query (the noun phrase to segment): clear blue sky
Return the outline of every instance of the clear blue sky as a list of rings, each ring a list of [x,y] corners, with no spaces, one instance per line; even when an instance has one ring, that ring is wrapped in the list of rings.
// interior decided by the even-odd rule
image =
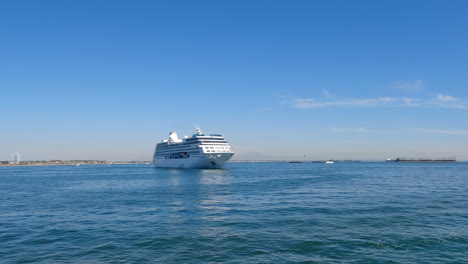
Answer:
[[[0,6],[0,110],[2,114],[0,134],[0,160],[8,159],[11,153],[18,152],[26,159],[73,159],[150,160],[156,142],[167,137],[170,130],[177,130],[180,135],[191,134],[197,123],[206,133],[221,133],[230,141],[239,159],[296,159],[305,155],[312,159],[381,159],[398,156],[454,156],[468,159],[468,1],[343,1],[170,1],[1,1]]]

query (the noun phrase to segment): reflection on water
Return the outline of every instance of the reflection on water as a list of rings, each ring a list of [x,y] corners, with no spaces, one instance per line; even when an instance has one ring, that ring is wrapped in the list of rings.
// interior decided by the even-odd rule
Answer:
[[[219,169],[217,170],[200,170],[197,172],[200,185],[201,184],[227,184],[231,182],[231,174],[230,176],[231,171],[227,169]]]
[[[231,182],[231,170],[227,169],[173,169],[155,168],[155,177],[159,177],[159,180],[163,180],[167,177],[171,185],[192,184],[227,184]]]
[[[167,225],[171,232],[179,232],[179,225],[198,225],[191,232],[201,237],[211,238],[214,237],[221,237],[230,232],[230,228],[221,226],[220,223],[230,220],[227,212],[229,209],[229,201],[231,189],[225,187],[232,181],[231,170],[227,169],[155,169],[155,176],[161,183],[164,181],[171,187],[165,197],[168,208],[166,219],[171,223]]]

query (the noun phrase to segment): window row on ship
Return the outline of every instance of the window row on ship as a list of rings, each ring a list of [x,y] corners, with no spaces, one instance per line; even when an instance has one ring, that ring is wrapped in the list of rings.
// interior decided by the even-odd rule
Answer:
[[[166,153],[183,152],[192,152],[199,153],[199,150],[197,149],[182,149],[174,150],[176,149],[166,150],[162,150],[158,149],[157,152],[158,153]]]
[[[185,139],[185,142],[192,142],[207,141],[217,141],[215,142],[221,141],[225,141],[225,139],[221,138],[219,139]]]
[[[198,150],[192,150],[189,149],[185,150],[158,150],[156,154],[157,155],[164,155],[178,153],[185,152],[189,154],[196,154],[203,153]],[[208,147],[204,148],[205,152],[211,152],[215,153],[219,152],[228,153],[230,152],[230,148],[228,147]]]
[[[173,154],[171,155],[176,155],[182,153],[184,153],[184,155],[189,155],[200,154],[200,152],[198,151],[185,151],[181,152],[159,152],[154,155],[157,156],[164,156],[169,155]]]
[[[221,140],[219,141],[200,141],[186,142],[182,143],[185,144],[191,144],[198,143],[196,144],[212,143],[228,143],[227,141]]]
[[[158,145],[165,146],[172,146],[183,145],[198,144],[215,143],[229,143],[226,141],[197,141],[193,142],[187,142],[173,143],[161,142],[163,143],[158,143]]]
[[[207,152],[230,152],[230,146],[213,146],[209,147],[204,147],[204,150]]]
[[[173,145],[159,145],[156,147],[161,148],[173,148],[171,149],[178,148],[194,148],[198,147],[198,145],[180,144],[175,144]]]
[[[223,143],[219,144],[209,144],[191,145],[183,145],[179,144],[175,145],[158,145],[157,148],[160,149],[174,149],[191,148],[195,148],[207,146],[229,146],[229,144],[226,144]]]
[[[186,138],[186,140],[224,140],[224,137],[192,137],[190,138]]]
[[[158,148],[157,151],[159,153],[170,153],[176,151],[180,152],[187,151],[194,151],[195,153],[199,153],[198,148],[189,148],[171,149],[162,149]],[[230,148],[230,146],[206,146],[201,149],[210,150],[229,150]]]

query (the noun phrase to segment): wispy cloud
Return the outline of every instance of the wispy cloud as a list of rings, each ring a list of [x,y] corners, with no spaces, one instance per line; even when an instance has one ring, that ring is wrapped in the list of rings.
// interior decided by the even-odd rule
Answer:
[[[335,97],[330,91],[326,89],[322,89],[322,94],[325,98],[330,99],[335,99]]]
[[[443,130],[425,129],[417,129],[413,131],[415,132],[433,134],[437,134],[454,135],[468,135],[468,130]]]
[[[360,127],[362,128],[331,128],[330,130],[334,132],[345,133],[353,133],[372,134],[398,134],[403,133],[406,131],[394,130],[375,130],[364,128]]]
[[[452,96],[445,95],[441,94],[437,94],[436,96],[436,100],[440,102],[453,102],[458,100],[458,99]]]
[[[462,99],[455,97],[447,95],[439,94],[438,93],[435,97],[434,103],[439,106],[451,108],[466,109],[468,109],[468,102]]]
[[[338,107],[428,107],[435,106],[451,108],[468,109],[468,102],[459,98],[447,95],[439,94],[433,97],[420,98],[400,97],[388,97],[366,98],[332,99],[334,100],[320,100],[308,98],[301,98],[290,101],[293,107],[302,109],[313,108]]]
[[[330,130],[334,132],[345,133],[350,133],[373,134],[432,134],[455,135],[468,135],[468,130],[447,130],[429,129],[419,128],[415,129],[397,130],[375,130],[364,128],[331,128]]]
[[[293,106],[297,108],[309,108],[332,107],[345,106],[368,107],[378,107],[376,106],[386,107],[419,106],[419,99],[414,98],[398,97],[380,97],[378,98],[360,98],[344,99],[324,101],[318,101],[320,100],[305,98],[307,99],[297,99],[293,100]]]
[[[425,86],[424,80],[420,79],[415,79],[417,80],[402,80],[394,82],[391,86],[391,88],[397,90],[407,92],[418,92],[424,90]]]

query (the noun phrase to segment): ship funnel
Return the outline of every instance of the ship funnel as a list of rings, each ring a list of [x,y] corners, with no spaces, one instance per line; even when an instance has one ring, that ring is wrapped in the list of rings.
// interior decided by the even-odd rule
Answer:
[[[170,142],[179,142],[179,140],[176,132],[175,131],[171,131],[169,134],[169,138]]]

